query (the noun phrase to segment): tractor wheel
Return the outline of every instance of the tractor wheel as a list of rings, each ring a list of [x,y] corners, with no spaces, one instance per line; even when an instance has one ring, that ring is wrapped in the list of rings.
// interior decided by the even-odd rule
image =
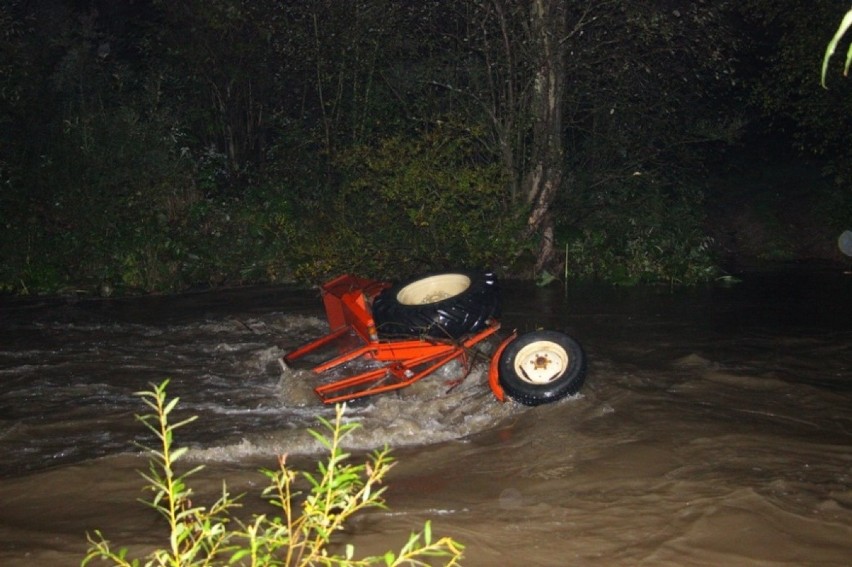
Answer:
[[[373,316],[380,336],[389,337],[410,336],[429,336],[439,338],[457,339],[467,334],[484,329],[490,319],[499,317],[499,293],[496,276],[490,273],[453,272],[426,275],[396,285],[384,291],[375,298],[372,307]]]
[[[553,402],[578,392],[584,382],[586,373],[586,359],[581,345],[571,337],[563,333],[552,331],[537,331],[523,334],[506,346],[499,359],[499,381],[506,393],[520,403],[532,406]]]

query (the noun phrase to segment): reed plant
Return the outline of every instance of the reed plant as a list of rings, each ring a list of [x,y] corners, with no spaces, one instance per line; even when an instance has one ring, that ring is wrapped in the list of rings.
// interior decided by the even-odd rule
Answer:
[[[433,538],[429,521],[417,532],[411,533],[407,542],[396,552],[356,559],[354,546],[338,540],[337,536],[355,513],[372,508],[386,509],[383,483],[394,462],[387,447],[371,453],[364,464],[356,464],[341,443],[360,424],[344,421],[345,405],[337,405],[334,422],[319,417],[323,430],[310,432],[325,448],[329,457],[318,462],[316,472],[298,471],[288,466],[286,455],[279,456],[277,469],[261,471],[270,483],[262,493],[275,509],[275,513],[255,515],[247,523],[235,516],[234,511],[240,507],[240,496],[232,496],[223,481],[221,496],[210,506],[195,505],[188,479],[202,469],[200,465],[181,473],[174,466],[187,452],[187,447],[175,447],[174,432],[195,420],[196,416],[173,423],[170,418],[180,399],[167,397],[168,380],[138,394],[152,411],[136,418],[156,436],[157,447],[144,447],[150,456],[148,471],[141,474],[152,497],[141,501],[163,516],[169,527],[168,541],[142,558],[130,558],[127,548],[115,549],[99,529],[88,535],[89,547],[81,566],[100,560],[119,566],[157,566],[180,567],[226,565],[273,566],[394,566],[459,565],[464,546],[449,537]],[[305,484],[304,492],[298,489],[300,482]]]

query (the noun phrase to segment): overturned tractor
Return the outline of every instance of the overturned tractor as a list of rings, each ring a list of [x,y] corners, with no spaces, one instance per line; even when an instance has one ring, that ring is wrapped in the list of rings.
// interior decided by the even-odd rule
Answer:
[[[284,366],[308,361],[314,374],[326,379],[313,389],[324,403],[331,404],[400,389],[417,382],[453,360],[461,361],[465,377],[482,353],[474,347],[499,332],[500,299],[497,279],[492,273],[450,272],[422,276],[396,285],[349,275],[340,276],[322,285],[322,296],[330,332],[286,354],[282,359]],[[507,395],[524,405],[538,405],[555,401],[578,392],[585,380],[587,359],[581,345],[569,335],[554,331],[537,331],[520,334],[514,331],[501,341],[490,357],[488,377],[489,386],[498,400],[505,401]],[[339,376],[339,371],[355,361],[364,362],[350,374]]]

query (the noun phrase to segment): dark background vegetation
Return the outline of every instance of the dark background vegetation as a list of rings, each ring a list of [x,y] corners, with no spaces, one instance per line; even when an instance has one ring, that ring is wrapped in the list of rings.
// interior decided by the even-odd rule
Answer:
[[[836,237],[852,224],[850,86],[834,60],[827,91],[818,87],[822,53],[846,7],[832,1],[506,0],[4,0],[0,6],[0,291],[19,293],[112,290],[128,293],[264,282],[317,281],[342,271],[392,279],[416,272],[466,266],[492,267],[505,276],[591,278],[622,284],[653,282],[688,284],[712,279],[733,266],[762,262],[815,260],[843,264]]]

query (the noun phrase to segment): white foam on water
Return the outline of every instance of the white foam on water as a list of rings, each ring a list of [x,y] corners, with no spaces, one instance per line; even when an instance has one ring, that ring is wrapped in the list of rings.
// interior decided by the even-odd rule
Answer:
[[[360,426],[345,438],[343,445],[346,450],[371,450],[385,446],[398,447],[425,445],[459,439],[490,428],[523,409],[512,401],[502,404],[494,397],[487,384],[487,367],[483,364],[476,365],[467,377],[459,383],[454,383],[463,373],[460,363],[452,362],[408,388],[357,400],[348,404],[345,413],[345,420],[357,422]],[[314,454],[325,449],[309,434],[308,429],[328,434],[318,418],[334,420],[334,408],[321,403],[313,390],[317,377],[309,370],[282,369],[279,385],[280,411],[292,414],[288,427],[253,435],[249,433],[239,440],[212,447],[190,451],[190,457],[201,460],[236,460],[273,454]]]

